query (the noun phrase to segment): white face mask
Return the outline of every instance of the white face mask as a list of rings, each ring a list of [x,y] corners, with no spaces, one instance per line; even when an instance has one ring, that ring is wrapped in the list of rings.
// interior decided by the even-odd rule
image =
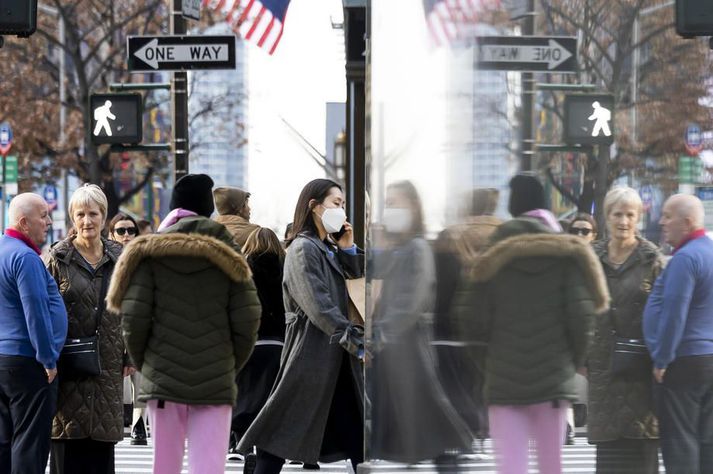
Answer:
[[[340,208],[326,208],[321,217],[322,223],[325,229],[329,233],[334,233],[339,232],[345,223],[347,218],[344,208],[338,207]]]
[[[385,208],[383,214],[383,224],[387,232],[392,233],[405,233],[410,231],[412,227],[412,215],[410,209],[402,208]]]

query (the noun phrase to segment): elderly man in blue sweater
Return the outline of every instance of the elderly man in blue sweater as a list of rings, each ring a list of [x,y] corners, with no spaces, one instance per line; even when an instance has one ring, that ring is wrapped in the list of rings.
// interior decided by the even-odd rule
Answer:
[[[653,373],[657,386],[661,443],[666,472],[670,474],[700,474],[713,472],[713,241],[706,236],[703,228],[704,209],[700,199],[689,195],[674,195],[666,201],[660,222],[666,242],[674,247],[674,253],[665,270],[656,281],[645,309],[643,322],[644,336],[653,360]]]
[[[47,203],[38,194],[26,193],[17,196],[11,201],[8,214],[10,226],[0,238],[0,473],[19,474],[40,474],[45,472],[50,446],[50,431],[57,400],[56,364],[67,334],[67,317],[64,304],[55,281],[46,269],[41,259],[39,246],[43,245],[50,222]]]

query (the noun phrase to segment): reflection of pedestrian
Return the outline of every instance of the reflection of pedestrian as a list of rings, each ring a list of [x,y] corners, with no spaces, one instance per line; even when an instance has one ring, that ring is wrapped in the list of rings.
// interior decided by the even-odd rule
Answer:
[[[601,106],[599,102],[595,101],[592,105],[594,112],[588,118],[589,121],[596,120],[592,133],[592,137],[598,137],[601,131],[607,137],[611,135],[609,124],[611,117],[611,111]]]
[[[463,347],[463,336],[454,325],[454,319],[451,310],[453,297],[461,282],[461,276],[471,270],[479,255],[487,249],[489,238],[502,221],[493,215],[498,204],[499,193],[497,189],[472,189],[467,204],[468,212],[462,223],[449,227],[439,235],[436,245],[436,262],[437,284],[436,309],[434,325],[435,336],[438,343],[439,374],[447,394],[458,411],[476,436],[475,450],[478,455],[484,455],[483,440],[488,437],[487,408],[482,396],[484,376],[471,356],[472,352]],[[471,372],[472,376],[463,377],[465,371]]]
[[[433,255],[425,239],[422,207],[417,191],[411,182],[403,181],[391,185],[387,188],[383,218],[386,244],[375,256],[372,263],[375,278],[383,280],[383,286],[373,314],[373,341],[370,347],[373,355],[373,364],[368,372],[370,376],[369,393],[372,407],[371,414],[372,433],[368,450],[371,458],[410,463],[433,458],[442,470],[441,464],[454,461],[446,457],[446,452],[456,450],[462,452],[469,447],[472,438],[458,412],[451,404],[439,381],[434,353],[431,320],[436,294],[435,268]]]
[[[98,136],[103,127],[107,136],[112,136],[112,131],[108,119],[115,120],[116,116],[112,114],[110,109],[112,105],[111,101],[107,100],[104,105],[99,107],[95,109],[93,115],[96,122],[95,128],[93,132],[94,136]]]
[[[490,433],[494,441],[499,472],[503,474],[523,474],[528,472],[528,449],[530,437],[536,441],[539,472],[561,473],[561,452],[565,431],[566,409],[576,397],[575,382],[576,369],[584,364],[591,336],[595,312],[607,307],[608,293],[601,267],[588,244],[574,236],[557,234],[561,226],[547,209],[543,188],[535,176],[518,175],[511,180],[510,212],[516,218],[500,226],[491,237],[492,246],[479,257],[466,292],[458,300],[456,311],[466,333],[474,343],[480,341],[488,344],[485,366],[485,396],[489,406]]]
[[[9,206],[9,227],[0,239],[0,316],[0,428],[0,472],[10,474],[44,474],[50,447],[50,430],[57,399],[56,363],[67,333],[67,319],[64,305],[55,282],[42,263],[38,246],[44,243],[50,220],[46,202],[40,195],[25,193],[14,197]]]
[[[659,423],[662,451],[666,472],[698,474],[710,473],[713,465],[713,335],[713,291],[713,243],[705,234],[704,224],[705,213],[701,201],[692,195],[673,195],[666,201],[660,222],[666,242],[675,248],[673,256],[655,283],[644,312],[644,335],[654,363],[654,377],[657,382]]]

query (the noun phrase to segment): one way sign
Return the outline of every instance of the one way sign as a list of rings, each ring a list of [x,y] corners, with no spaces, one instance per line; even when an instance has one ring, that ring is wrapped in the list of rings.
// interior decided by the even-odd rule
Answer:
[[[478,53],[476,59],[477,68],[485,70],[500,70],[531,71],[557,73],[575,73],[577,68],[577,39],[573,37],[496,36],[477,37]]]
[[[227,35],[225,36],[130,36],[127,40],[128,70],[134,72],[162,70],[167,71],[203,69],[235,69],[236,63],[235,36]]]

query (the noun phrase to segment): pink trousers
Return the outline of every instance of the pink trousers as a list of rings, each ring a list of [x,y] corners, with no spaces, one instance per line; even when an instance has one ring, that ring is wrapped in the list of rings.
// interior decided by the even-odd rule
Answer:
[[[158,400],[150,400],[147,404],[154,453],[153,474],[181,474],[186,440],[188,440],[188,465],[190,474],[222,474],[225,469],[225,461],[228,448],[232,409],[231,405],[189,405],[165,401],[160,408]]]
[[[536,447],[538,465],[540,474],[562,474],[561,459],[562,446],[566,430],[566,412],[570,405],[569,402],[560,401],[558,407],[554,407],[552,402],[520,406],[508,405],[493,405],[489,407],[489,413],[490,433],[492,437],[497,461],[499,474],[528,474],[529,441],[533,439]]]

